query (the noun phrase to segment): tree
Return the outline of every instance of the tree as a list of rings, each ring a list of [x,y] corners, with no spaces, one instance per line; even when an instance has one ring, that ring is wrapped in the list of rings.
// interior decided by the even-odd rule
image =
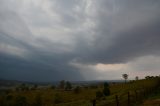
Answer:
[[[68,81],[67,80],[65,90],[71,90],[72,88],[72,86],[70,82]]]
[[[110,91],[108,87],[106,87],[103,89],[103,93],[105,96],[109,96],[110,95]]]
[[[137,76],[136,75],[135,80],[139,80],[139,77]]]
[[[103,94],[106,96],[109,96],[110,94],[109,85],[106,81],[104,84]]]
[[[60,82],[59,87],[60,89],[64,89],[65,87],[65,81],[63,80],[61,81]]]
[[[76,93],[76,94],[80,92],[81,90],[82,89],[78,86],[74,89],[74,93]]]
[[[149,79],[154,78],[154,76],[146,76],[145,79]]]
[[[97,91],[96,94],[96,98],[99,99],[102,97],[103,97],[103,93],[101,91]]]
[[[34,84],[34,89],[37,89],[38,87],[38,85],[36,84]]]
[[[31,86],[31,90],[36,90],[38,87],[37,83],[36,85],[35,83],[32,88]]]
[[[14,103],[15,101],[14,105],[17,106],[27,106],[27,102],[26,97],[22,96],[18,96],[16,97]]]
[[[19,88],[20,88],[21,91],[28,91],[29,89],[29,87],[24,83],[22,83]]]
[[[109,85],[106,81],[104,84],[104,87],[109,87]]]
[[[39,94],[37,95],[36,95],[34,103],[34,106],[42,106],[43,105],[42,102],[42,98],[40,94]]]
[[[125,80],[125,84],[128,78],[128,74],[122,74],[122,76]]]
[[[62,97],[61,96],[61,95],[57,94],[59,93],[56,93],[54,99],[54,103],[59,104],[57,103],[62,103],[63,101]]]
[[[49,88],[54,89],[56,88],[55,85],[50,85],[52,86]]]

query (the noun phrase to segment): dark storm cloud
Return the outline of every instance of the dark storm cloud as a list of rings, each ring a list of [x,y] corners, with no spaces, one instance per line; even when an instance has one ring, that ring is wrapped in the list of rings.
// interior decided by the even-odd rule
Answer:
[[[87,46],[89,47],[82,46],[87,49],[81,50],[82,51],[86,52],[82,55],[80,55],[79,61],[88,62],[89,64],[92,63],[124,63],[141,56],[150,55],[159,55],[160,45],[159,40],[160,42],[160,29],[159,31],[160,23],[160,11],[159,13],[160,6],[160,2],[152,1],[145,1],[141,2],[135,1],[126,1],[120,2],[116,1],[114,5],[112,4],[110,7],[111,11],[114,13],[108,16],[107,17],[107,13],[100,14],[103,12],[108,9],[106,7],[105,1],[103,1],[101,7],[96,11],[100,11],[101,12],[97,12],[97,18],[95,19],[98,19],[96,30],[97,30],[96,34],[98,34],[93,44],[93,46]],[[86,43],[82,43],[83,46]],[[113,12],[116,11],[118,12]]]
[[[77,79],[78,80],[82,79],[82,78],[78,72],[77,72],[72,68],[62,63],[60,64],[57,63],[57,60],[56,62],[50,61],[50,62],[44,59],[43,58],[43,57],[40,58],[35,61],[34,59],[30,60],[24,60],[20,58],[17,57],[4,54],[2,54],[0,55],[1,73],[1,77],[5,78],[6,79],[10,79],[23,80],[28,81],[26,80],[35,81],[46,81],[59,80],[64,79],[73,80]],[[42,58],[44,63],[45,61],[45,64],[39,61],[42,61]],[[52,65],[47,65],[50,64]]]
[[[76,72],[73,67],[68,66],[67,62],[68,62],[71,56],[68,56],[68,54],[62,54],[51,52],[52,48],[56,51],[57,49],[55,48],[59,48],[62,46],[66,46],[64,45],[58,44],[47,41],[43,39],[39,39],[35,42],[39,43],[39,42],[48,47],[43,49],[34,47],[32,44],[32,34],[24,22],[14,11],[8,10],[0,12],[0,23],[1,21],[0,30],[0,64],[1,68],[0,69],[1,73],[0,76],[1,78],[10,79],[24,80],[41,81],[62,80],[60,79],[77,80],[83,79],[79,72]],[[21,50],[22,50],[25,49],[24,53],[23,51],[22,53],[23,57],[20,56]]]
[[[159,55],[160,51],[160,35],[159,37],[160,32],[159,27],[160,29],[160,21],[155,20],[157,21],[153,23],[150,23],[144,26],[136,26],[131,29],[128,30],[123,32],[119,32],[117,37],[113,39],[113,44],[107,48],[105,48],[105,44],[105,42],[103,46],[104,48],[94,48],[94,50],[89,53],[91,55],[87,56],[90,58],[85,57],[83,61],[85,62],[86,61],[98,63],[98,62],[107,63],[120,63],[127,62],[131,60],[140,56],[151,55]],[[101,39],[97,42],[101,43]]]
[[[69,80],[84,80],[84,78],[81,71],[74,67],[72,63],[93,64],[103,63],[108,64],[123,63],[131,61],[135,58],[148,55],[159,55],[160,45],[159,47],[160,35],[160,19],[160,2],[156,0],[140,0],[142,1],[134,0],[99,0],[95,1],[91,0],[71,0],[67,1],[63,0],[51,1],[52,0],[40,1],[29,1],[25,0],[22,2],[14,2],[10,0],[2,0],[0,3],[0,73],[0,77],[14,79],[40,81],[46,81],[66,79]],[[88,79],[93,77],[90,77],[88,72]],[[97,75],[92,74],[93,76]]]

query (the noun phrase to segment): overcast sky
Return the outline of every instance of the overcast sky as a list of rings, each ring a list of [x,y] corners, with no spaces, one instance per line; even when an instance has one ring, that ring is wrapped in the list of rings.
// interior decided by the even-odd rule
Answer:
[[[40,81],[69,80],[107,80],[122,79],[122,74],[125,73],[129,74],[129,79],[132,79],[138,76],[142,78],[147,75],[160,75],[160,0],[0,0],[0,78],[9,79],[31,81]]]

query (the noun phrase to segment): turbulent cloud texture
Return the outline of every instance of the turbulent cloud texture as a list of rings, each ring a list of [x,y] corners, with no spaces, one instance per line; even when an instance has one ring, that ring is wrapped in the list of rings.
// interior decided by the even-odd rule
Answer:
[[[64,80],[86,80],[109,79],[121,79],[121,74],[126,73],[130,74],[130,78],[134,78],[136,76],[144,77],[146,75],[155,75],[159,74],[160,48],[160,11],[160,2],[156,0],[102,0],[33,0],[23,0],[19,1],[9,0],[1,0],[0,3],[0,78],[11,79],[34,81],[49,81],[66,79]]]

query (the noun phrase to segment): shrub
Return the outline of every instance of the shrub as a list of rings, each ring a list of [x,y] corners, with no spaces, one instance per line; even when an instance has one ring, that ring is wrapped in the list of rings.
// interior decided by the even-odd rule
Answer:
[[[26,97],[22,96],[17,96],[15,102],[15,106],[27,106],[27,102]]]
[[[33,89],[35,89],[39,88],[38,87],[37,83],[36,85],[35,83],[33,87],[35,88]]]
[[[109,87],[104,87],[103,92],[103,93],[105,96],[109,96],[110,94],[110,92]]]
[[[103,93],[105,96],[109,96],[110,94],[109,84],[106,82],[104,84]]]
[[[4,90],[5,94],[9,94],[11,91],[9,89],[5,89],[7,90]]]
[[[67,80],[65,90],[71,90],[72,88],[72,86],[70,82],[68,81]]]
[[[104,88],[109,87],[109,85],[106,81],[104,84]]]
[[[59,104],[57,103],[62,103],[63,102],[62,97],[58,94],[57,93],[55,94],[54,103]]]
[[[101,91],[97,91],[96,94],[96,98],[98,99],[102,97],[103,97],[103,93]]]
[[[49,88],[53,89],[57,88],[53,85]]]
[[[63,79],[61,82],[60,80],[59,87],[60,89],[64,89],[65,87],[65,81]]]
[[[7,101],[12,100],[13,96],[11,95],[7,95],[6,98]]]
[[[20,90],[23,91],[28,91],[29,89],[29,87],[24,83],[22,83],[19,87]],[[16,90],[18,90],[17,88]]]
[[[93,89],[97,89],[99,87],[96,85],[90,85],[90,88]]]
[[[38,94],[37,96],[36,94],[34,106],[42,106],[42,99],[41,95]]]
[[[74,89],[74,93],[76,93],[76,94],[80,92],[81,90],[79,86],[78,86]]]

